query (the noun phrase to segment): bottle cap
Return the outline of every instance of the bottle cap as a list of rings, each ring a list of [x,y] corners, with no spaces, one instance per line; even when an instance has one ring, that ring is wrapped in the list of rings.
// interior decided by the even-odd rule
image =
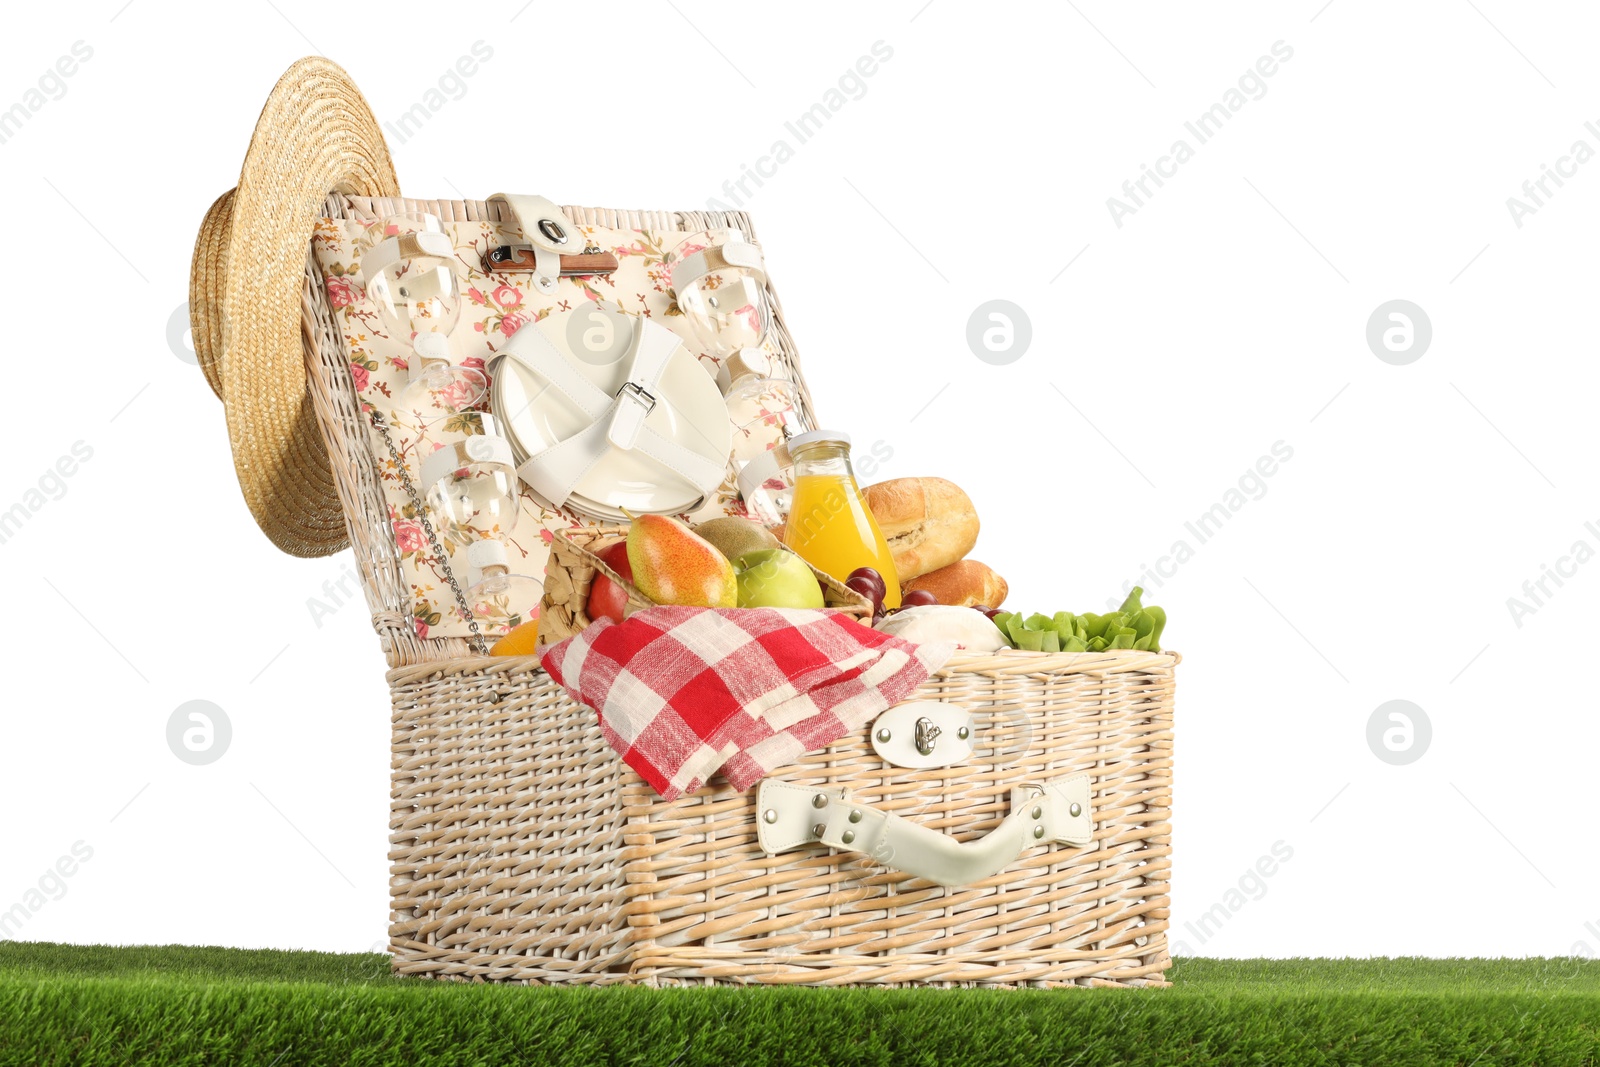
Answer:
[[[850,435],[841,431],[827,430],[814,430],[788,438],[787,446],[792,455],[814,445],[841,445],[848,449],[851,443]]]

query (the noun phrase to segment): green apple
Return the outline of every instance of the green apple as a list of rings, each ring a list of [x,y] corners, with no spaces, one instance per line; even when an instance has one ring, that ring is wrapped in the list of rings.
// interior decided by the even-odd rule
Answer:
[[[770,607],[779,608],[824,608],[824,598],[819,582],[804,560],[785,548],[768,548],[745,553],[734,564],[737,586],[737,603],[740,608]]]

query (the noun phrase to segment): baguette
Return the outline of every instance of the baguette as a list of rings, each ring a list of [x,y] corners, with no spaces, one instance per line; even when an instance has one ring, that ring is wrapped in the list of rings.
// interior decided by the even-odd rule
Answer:
[[[979,520],[971,501],[963,490],[945,479],[928,477],[894,479],[865,487],[863,496],[887,542],[901,584],[957,562],[973,549],[979,532]]]
[[[1005,579],[987,565],[975,560],[965,559],[911,580],[903,585],[902,592],[921,589],[933,594],[938,604],[969,607],[980,606],[991,608],[999,608],[1009,593]]]

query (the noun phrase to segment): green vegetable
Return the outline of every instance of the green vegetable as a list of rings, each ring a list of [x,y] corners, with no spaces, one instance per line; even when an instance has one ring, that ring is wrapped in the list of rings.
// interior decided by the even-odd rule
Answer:
[[[1135,587],[1117,611],[1103,615],[1060,612],[1051,617],[1038,613],[1025,616],[1019,612],[1001,612],[992,619],[1013,647],[1027,651],[1070,652],[1122,649],[1160,651],[1160,638],[1166,623],[1166,613],[1158,606],[1145,607],[1141,605],[1142,588]]]

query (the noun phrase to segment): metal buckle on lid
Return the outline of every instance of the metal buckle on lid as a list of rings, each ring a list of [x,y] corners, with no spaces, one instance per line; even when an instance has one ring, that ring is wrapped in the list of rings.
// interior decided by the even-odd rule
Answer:
[[[636,402],[643,406],[645,415],[651,414],[658,400],[655,395],[651,393],[638,383],[633,381],[627,381],[616,394],[620,400],[624,394],[628,394]]]
[[[607,438],[614,447],[629,451],[635,447],[646,419],[656,406],[658,398],[637,382],[630,380],[623,385],[615,395],[617,402],[607,433]],[[624,399],[632,403],[623,403]]]

